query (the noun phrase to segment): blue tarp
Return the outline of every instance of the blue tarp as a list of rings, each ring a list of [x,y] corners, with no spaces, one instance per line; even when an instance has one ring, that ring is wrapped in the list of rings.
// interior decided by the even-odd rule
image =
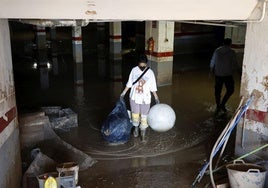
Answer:
[[[130,121],[126,106],[126,105],[123,99],[119,99],[116,104],[116,105],[112,111],[108,116],[102,125],[101,132],[105,140],[110,143],[124,143],[128,141],[130,137],[131,133],[132,124]]]

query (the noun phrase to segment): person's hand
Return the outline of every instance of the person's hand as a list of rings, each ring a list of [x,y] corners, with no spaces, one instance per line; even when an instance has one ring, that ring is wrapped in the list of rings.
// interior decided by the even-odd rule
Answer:
[[[125,95],[127,92],[129,88],[127,87],[125,87],[125,88],[120,95],[120,100],[124,100]]]
[[[123,100],[125,96],[124,92],[123,94],[122,92],[120,95],[120,100]]]
[[[210,78],[214,77],[214,69],[211,68],[209,74],[209,78]]]
[[[213,71],[209,71],[208,76],[209,78],[213,78],[214,76],[214,72]]]
[[[160,102],[159,98],[155,98],[155,103],[157,104],[161,103]]]

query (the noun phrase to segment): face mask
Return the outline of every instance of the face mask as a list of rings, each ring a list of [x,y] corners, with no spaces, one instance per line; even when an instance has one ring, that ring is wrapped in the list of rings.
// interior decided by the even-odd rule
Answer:
[[[139,66],[140,70],[142,71],[147,67],[144,66]]]

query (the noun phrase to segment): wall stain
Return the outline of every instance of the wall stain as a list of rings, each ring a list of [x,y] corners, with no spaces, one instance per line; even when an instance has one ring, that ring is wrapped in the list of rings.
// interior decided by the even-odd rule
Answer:
[[[260,100],[264,100],[264,96],[263,92],[260,91],[256,89],[255,88],[252,92],[253,97],[254,95],[253,105],[256,107],[258,107],[258,101]]]
[[[96,15],[98,13],[96,11],[92,10],[87,10],[85,13],[85,14],[90,15]]]
[[[265,91],[268,91],[268,76],[266,76],[263,78],[263,82],[262,83],[265,88]]]
[[[90,9],[95,6],[96,6],[95,2],[93,1],[87,1],[87,5],[89,8]],[[95,15],[98,13],[94,10],[87,10],[85,13],[85,14],[90,15]]]
[[[249,78],[247,73],[244,73],[242,76],[240,89],[241,95],[246,96],[250,95],[249,94],[248,90],[246,89],[248,88],[247,85],[248,87]]]

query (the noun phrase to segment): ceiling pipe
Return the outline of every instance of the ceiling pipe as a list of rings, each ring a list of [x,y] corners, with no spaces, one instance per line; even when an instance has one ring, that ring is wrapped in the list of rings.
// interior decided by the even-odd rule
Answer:
[[[227,24],[221,23],[223,24],[219,23],[208,22],[196,21],[180,21],[178,22],[183,23],[195,24],[206,25],[216,26],[231,27],[239,27],[237,25]]]
[[[30,24],[43,27],[56,27],[73,26],[86,26],[88,25],[90,21],[88,20],[49,20],[27,19],[20,19],[18,20],[13,20],[26,24]]]

